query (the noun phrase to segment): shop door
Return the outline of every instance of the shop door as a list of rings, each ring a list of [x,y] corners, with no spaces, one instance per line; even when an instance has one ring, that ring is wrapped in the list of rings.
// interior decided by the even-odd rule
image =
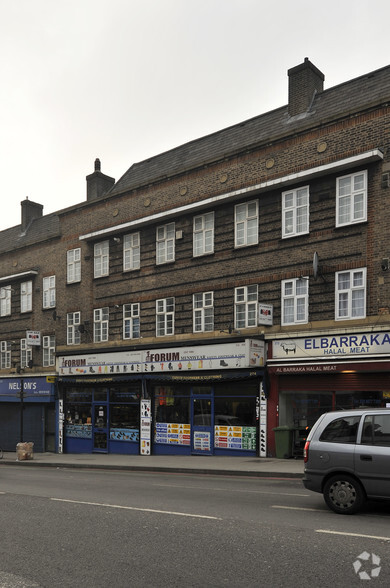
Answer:
[[[93,451],[95,452],[108,453],[108,405],[101,403],[95,403],[93,406]]]
[[[214,440],[213,432],[214,428],[214,417],[213,400],[212,396],[193,396],[191,402],[191,425],[191,448],[192,454],[207,455],[213,454]]]

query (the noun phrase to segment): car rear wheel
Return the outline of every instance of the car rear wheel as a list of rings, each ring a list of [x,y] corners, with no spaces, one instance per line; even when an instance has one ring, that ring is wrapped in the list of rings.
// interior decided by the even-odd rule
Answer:
[[[341,474],[331,477],[326,483],[323,492],[324,499],[329,508],[339,514],[353,514],[359,511],[362,507],[365,501],[365,493],[360,483],[351,476]]]

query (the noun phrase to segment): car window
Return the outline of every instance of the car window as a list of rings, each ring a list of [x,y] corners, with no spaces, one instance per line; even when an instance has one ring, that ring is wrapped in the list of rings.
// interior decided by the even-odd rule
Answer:
[[[372,415],[365,417],[363,428],[361,444],[364,444],[390,447],[390,414],[385,415]]]
[[[320,441],[339,443],[355,443],[356,441],[357,431],[360,419],[359,415],[358,416],[345,417],[333,420],[323,431],[320,437]]]

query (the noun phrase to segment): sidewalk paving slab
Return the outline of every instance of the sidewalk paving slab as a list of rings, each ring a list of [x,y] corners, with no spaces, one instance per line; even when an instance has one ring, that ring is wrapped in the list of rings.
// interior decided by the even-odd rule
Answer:
[[[247,476],[260,477],[303,478],[303,459],[286,459],[251,457],[210,456],[200,456],[196,455],[186,456],[175,455],[169,456],[161,455],[153,456],[105,454],[100,453],[80,454],[34,453],[33,459],[17,461],[16,452],[5,452],[0,465],[14,465],[22,467],[47,467],[66,468],[109,469],[133,471],[165,472],[195,474]]]

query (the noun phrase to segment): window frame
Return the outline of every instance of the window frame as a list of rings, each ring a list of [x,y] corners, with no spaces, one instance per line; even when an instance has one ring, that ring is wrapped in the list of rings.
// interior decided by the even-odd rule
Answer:
[[[135,232],[124,235],[123,242],[123,271],[132,271],[140,269],[140,232]],[[135,244],[134,241],[139,241]]]
[[[248,246],[257,245],[259,241],[259,204],[258,200],[251,200],[253,201],[237,204],[235,205],[234,214],[235,248],[247,247]],[[253,221],[256,228],[254,234],[255,235],[254,239],[249,242],[248,237],[250,233],[248,229],[248,225],[251,225]],[[255,214],[249,214],[249,208],[251,205],[255,205]],[[241,210],[246,210],[244,214],[245,218],[238,218]],[[238,226],[242,224],[242,229]],[[242,239],[239,237],[242,233]]]
[[[43,367],[50,367],[55,366],[55,335],[47,335],[43,337],[43,346],[42,344],[43,350]]]
[[[136,339],[140,338],[140,303],[127,303],[123,305],[123,339],[127,340],[132,339]],[[128,336],[125,334],[128,333]]]
[[[32,362],[32,347],[27,344],[27,340],[26,338],[22,338],[21,340],[20,338],[20,368],[22,369],[28,367],[29,367],[29,363]]]
[[[234,329],[252,328],[258,326],[258,284],[246,286],[236,287],[234,293]],[[244,322],[242,325],[242,318],[238,317],[241,308],[244,308]],[[239,294],[242,290],[243,295],[239,299]]]
[[[335,279],[335,321],[348,320],[354,320],[366,318],[367,292],[367,268],[360,268],[336,272]],[[353,315],[353,292],[363,291],[363,314]],[[339,288],[339,277],[343,274],[349,274],[349,288]],[[347,314],[340,315],[340,303],[341,295],[344,295],[344,302],[346,299],[347,305]],[[354,274],[362,273],[363,278],[362,280],[363,284],[361,285],[353,286],[354,278]]]
[[[74,311],[76,312],[67,313],[67,345],[79,345],[81,342],[81,334],[78,328],[81,323],[81,311]]]
[[[94,244],[94,278],[99,278],[104,277],[109,275],[109,239]]]
[[[310,233],[309,232],[310,194],[309,185],[308,185],[282,192],[282,238],[290,238]],[[305,222],[304,229],[298,231],[298,219],[299,221],[298,211],[304,209],[305,209]],[[297,204],[299,193],[304,191],[306,192],[306,200],[305,204]],[[289,212],[293,213],[291,222],[292,226],[291,232],[286,230],[289,224],[286,218]],[[292,204],[287,207],[286,200],[292,194]]]
[[[77,283],[81,281],[81,248],[75,248],[67,251],[67,283],[69,284],[73,283]]]
[[[93,337],[94,343],[99,343],[108,341],[109,337],[109,307],[101,307],[103,308],[94,309],[93,314],[94,321],[93,326]]]
[[[363,170],[351,174],[347,174],[336,178],[336,227],[341,227],[364,222],[367,222],[367,211],[368,189],[368,177],[367,170]],[[341,205],[340,203],[343,198],[349,198],[350,200],[348,207],[348,215],[349,219],[346,221],[340,221],[340,211]],[[351,189],[349,194],[340,194],[340,183],[348,178],[349,178],[351,183]],[[363,198],[362,208],[362,216],[354,218],[354,213],[357,199],[361,194]],[[363,188],[357,189],[353,189],[353,183],[358,176],[363,176]]]
[[[281,287],[281,324],[282,326],[298,324],[304,324],[308,323],[309,301],[309,279],[306,275],[302,277],[282,280]],[[288,299],[293,301],[293,321],[286,320],[286,314],[285,303]],[[304,319],[298,319],[298,308],[300,300],[304,300]],[[297,287],[298,283],[305,284],[307,290],[303,293],[297,293]],[[290,294],[286,294],[286,288],[288,284],[292,284],[292,290]]]
[[[4,340],[0,342],[0,369],[10,369],[11,367],[11,341],[8,341]]]
[[[12,289],[10,285],[6,285],[8,286],[1,287],[0,290],[0,316],[2,317],[7,316],[11,316],[11,305]]]
[[[211,332],[214,331],[214,291],[207,291],[209,292],[193,293],[193,333]],[[201,305],[196,306],[198,300]],[[211,325],[211,328],[207,328],[207,324]],[[200,328],[196,328],[198,324],[200,324]],[[211,317],[206,315],[211,314]]]
[[[175,261],[175,222],[172,222],[161,225],[156,228],[156,265],[162,265],[167,263],[171,263]]]
[[[56,304],[56,275],[44,277],[42,281],[43,297],[42,304],[43,302],[43,308],[46,309],[55,308]]]
[[[32,281],[21,282],[20,289],[20,297],[21,313],[26,313],[32,311]]]
[[[215,220],[215,214],[213,210],[212,212],[204,213],[204,214],[193,216],[193,257],[198,257],[213,254],[214,252],[214,242]],[[206,226],[208,222],[211,222],[211,227]],[[200,224],[200,226],[196,226]]]
[[[174,327],[175,305],[175,297],[169,297],[165,298],[156,300],[156,337],[167,336],[174,335]]]

